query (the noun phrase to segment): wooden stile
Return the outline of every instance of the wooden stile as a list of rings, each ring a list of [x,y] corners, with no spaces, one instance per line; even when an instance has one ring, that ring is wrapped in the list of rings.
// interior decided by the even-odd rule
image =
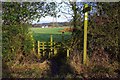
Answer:
[[[49,41],[47,45],[46,43],[48,42],[43,42],[37,41],[38,48],[38,52],[36,53],[38,53],[37,57],[40,58],[43,56],[43,57],[46,56],[45,52],[46,54],[45,49],[47,50],[48,49],[50,50],[48,54],[48,57],[51,58],[52,56],[56,56],[57,54],[57,48],[58,50],[57,46],[60,46],[59,44],[57,45],[55,44],[57,43],[53,42],[53,37],[54,36],[50,35],[50,43]],[[65,48],[67,53],[66,54],[67,59],[70,55],[70,48]],[[34,49],[33,49],[34,51],[36,50]],[[46,47],[48,46],[49,48]],[[42,49],[42,53],[41,51]],[[35,45],[34,44],[34,46],[35,46]],[[41,56],[41,54],[42,54],[42,55]]]

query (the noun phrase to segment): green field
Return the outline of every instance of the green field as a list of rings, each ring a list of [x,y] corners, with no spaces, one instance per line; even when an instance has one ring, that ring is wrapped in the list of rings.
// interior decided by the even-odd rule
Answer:
[[[31,28],[29,29],[33,32],[33,36],[35,40],[44,41],[49,41],[50,39],[50,35],[53,35],[53,39],[55,42],[59,42],[62,41],[62,33],[58,31],[60,30],[63,30],[65,28],[59,27],[61,28]],[[66,40],[70,38],[71,33],[69,32],[65,32],[63,36],[64,36],[64,40]]]

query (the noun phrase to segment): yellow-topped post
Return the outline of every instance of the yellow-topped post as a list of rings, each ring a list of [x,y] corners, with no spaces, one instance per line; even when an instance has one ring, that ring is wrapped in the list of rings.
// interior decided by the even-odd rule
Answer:
[[[87,10],[84,14],[84,49],[83,60],[83,64],[85,64],[86,66],[87,62],[87,33],[88,21],[88,12]],[[88,6],[88,4],[86,4],[85,3],[84,8],[87,8]]]

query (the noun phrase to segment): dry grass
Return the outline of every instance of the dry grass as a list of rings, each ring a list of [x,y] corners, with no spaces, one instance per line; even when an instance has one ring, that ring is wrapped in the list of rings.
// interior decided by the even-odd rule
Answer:
[[[78,55],[73,55],[69,62],[70,62],[70,65],[74,70],[76,74],[80,74],[83,70],[83,67],[81,63],[82,62],[81,58],[82,60],[82,56]]]
[[[37,63],[27,64],[29,63],[23,64],[18,64],[13,66],[9,66],[10,73],[12,77],[17,78],[40,78],[44,76],[45,77],[47,77],[50,73],[50,62],[46,60],[47,61],[45,61],[42,63]],[[7,71],[6,72],[7,74]]]

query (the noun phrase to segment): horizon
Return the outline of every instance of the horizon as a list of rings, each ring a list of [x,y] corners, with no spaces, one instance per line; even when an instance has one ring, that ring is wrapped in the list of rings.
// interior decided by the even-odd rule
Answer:
[[[64,17],[61,13],[61,17],[55,17],[57,18],[49,16],[48,16],[40,18],[38,22],[37,21],[38,19],[33,21],[32,24],[39,24],[46,23],[59,22],[68,22],[73,18],[69,15],[67,14],[63,14],[69,18]]]
[[[32,25],[37,24],[47,24],[54,23],[52,22],[43,22],[41,23],[35,23]],[[63,23],[68,22],[69,24],[69,21],[63,21],[65,22],[53,22],[55,23]]]

